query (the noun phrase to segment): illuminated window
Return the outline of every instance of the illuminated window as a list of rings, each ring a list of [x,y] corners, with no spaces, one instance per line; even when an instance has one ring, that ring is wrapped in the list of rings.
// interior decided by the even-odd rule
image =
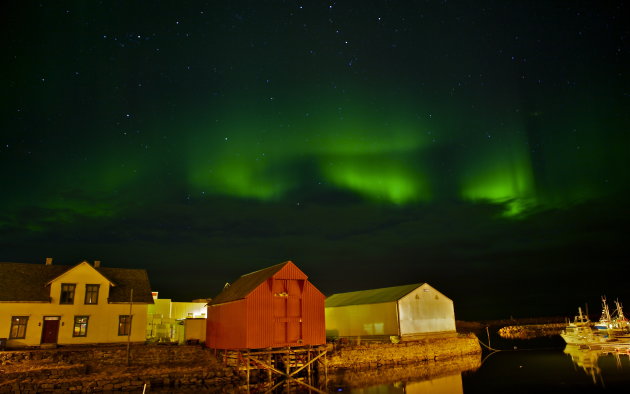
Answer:
[[[120,315],[119,317],[118,334],[120,336],[126,336],[130,335],[131,325],[132,316],[128,315]]]
[[[13,316],[11,322],[11,327],[10,332],[9,339],[24,339],[26,331],[28,319],[28,316]]]
[[[74,302],[74,297],[76,284],[63,284],[61,285],[60,304],[73,304]]]
[[[100,285],[96,284],[86,284],[85,299],[84,303],[87,304],[98,304],[98,297],[99,289]]]
[[[75,316],[74,321],[73,337],[86,337],[87,335],[88,324],[89,316]]]

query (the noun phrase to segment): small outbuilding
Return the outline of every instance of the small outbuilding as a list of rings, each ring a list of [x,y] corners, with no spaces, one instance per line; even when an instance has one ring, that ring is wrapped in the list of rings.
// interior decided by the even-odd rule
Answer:
[[[456,332],[453,301],[426,283],[408,285],[336,294],[330,296],[325,300],[326,332],[327,336],[332,337],[398,336],[403,338],[426,334],[435,333]]]
[[[215,349],[254,349],[321,345],[326,343],[325,333],[324,308],[325,297],[314,285],[310,283],[307,276],[290,260],[240,277],[235,282],[228,286],[208,304],[206,339],[206,346]]]
[[[206,318],[187,318],[183,320],[184,334],[183,343],[201,343],[205,342],[206,338],[207,321]]]

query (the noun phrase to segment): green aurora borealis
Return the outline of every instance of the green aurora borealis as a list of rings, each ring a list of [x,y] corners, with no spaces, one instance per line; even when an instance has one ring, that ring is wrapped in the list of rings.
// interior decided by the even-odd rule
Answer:
[[[398,205],[430,203],[446,199],[467,202],[479,202],[503,205],[505,216],[525,215],[538,208],[557,208],[583,202],[616,190],[601,173],[612,170],[617,160],[625,160],[622,152],[600,150],[602,143],[596,130],[585,130],[578,134],[573,125],[583,124],[580,119],[567,119],[564,133],[556,131],[554,136],[567,142],[539,153],[532,147],[525,120],[515,116],[499,124],[487,114],[470,122],[476,126],[474,130],[456,131],[449,120],[434,120],[432,115],[421,116],[394,110],[370,113],[369,108],[361,109],[323,105],[311,107],[287,104],[280,115],[266,117],[254,109],[244,109],[224,115],[220,114],[204,128],[198,126],[190,133],[192,142],[183,153],[187,159],[186,178],[195,194],[222,195],[266,201],[283,201],[304,189],[337,190],[373,202]],[[623,185],[627,179],[620,173],[616,181]],[[533,161],[544,162],[544,167],[536,168]],[[361,96],[347,101],[362,102]],[[325,102],[331,98],[323,96],[318,101]],[[528,114],[524,117],[542,117],[537,114]],[[601,171],[593,171],[592,165],[599,166]],[[396,99],[387,99],[390,105]]]
[[[228,279],[288,259],[296,261],[326,293],[426,281],[456,298],[477,294],[458,305],[464,317],[535,313],[525,306],[566,291],[574,278],[587,275],[594,264],[612,272],[628,262],[627,239],[630,127],[629,29],[620,19],[628,7],[619,1],[609,6],[556,2],[534,7],[524,2],[488,1],[481,5],[437,1],[402,3],[372,1],[360,7],[333,2],[279,2],[273,5],[248,2],[183,6],[158,1],[150,10],[139,4],[11,4],[5,14],[6,53],[0,155],[1,165],[0,261],[41,261],[50,255],[68,265],[83,259],[99,259],[112,266],[147,268],[155,289],[179,300],[212,296]],[[541,313],[561,314],[574,303],[606,291],[627,301],[630,294],[610,278],[571,297],[557,300]],[[492,296],[525,281],[538,283],[531,292],[487,305]]]

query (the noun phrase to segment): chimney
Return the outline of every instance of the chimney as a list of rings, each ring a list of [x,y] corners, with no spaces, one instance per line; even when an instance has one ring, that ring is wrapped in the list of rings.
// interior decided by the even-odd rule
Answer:
[[[45,263],[45,265],[52,265],[53,258],[51,257],[47,257]]]
[[[95,260],[94,263],[94,267],[96,268],[100,267],[100,265],[101,261],[99,260]]]

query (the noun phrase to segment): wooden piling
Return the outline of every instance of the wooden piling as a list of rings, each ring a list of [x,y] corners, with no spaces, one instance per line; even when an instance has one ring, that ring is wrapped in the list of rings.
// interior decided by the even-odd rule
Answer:
[[[314,347],[310,346],[290,348],[292,347],[240,350],[224,350],[221,359],[228,365],[234,367],[245,374],[248,392],[252,392],[251,383],[251,375],[253,370],[267,371],[267,387],[271,387],[267,392],[284,385],[287,392],[292,392],[291,387],[297,385],[302,386],[313,392],[326,393],[312,385],[313,363],[325,364],[325,357],[327,350],[325,346]],[[274,385],[274,376],[281,380]],[[284,369],[280,364],[284,363]],[[302,378],[298,378],[301,373]]]
[[[247,389],[247,393],[251,392],[250,391],[250,365],[249,352],[250,351],[246,352],[245,360],[246,366],[246,371]]]

